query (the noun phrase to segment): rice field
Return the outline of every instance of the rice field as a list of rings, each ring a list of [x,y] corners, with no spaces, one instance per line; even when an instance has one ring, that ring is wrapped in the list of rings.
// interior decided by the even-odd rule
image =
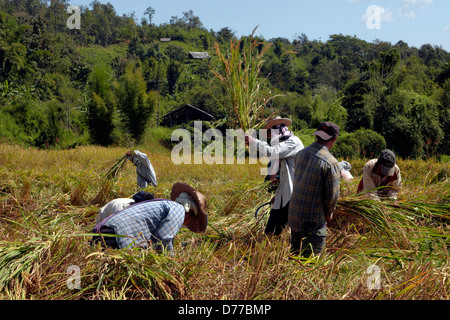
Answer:
[[[69,150],[39,150],[0,144],[0,299],[117,300],[338,300],[445,300],[450,298],[449,227],[449,164],[433,161],[399,160],[404,186],[398,203],[372,201],[357,197],[355,193],[365,160],[351,161],[354,181],[342,182],[341,195],[334,220],[328,225],[327,250],[320,256],[303,258],[289,254],[289,229],[277,239],[265,237],[263,231],[268,215],[268,207],[260,211],[256,220],[254,210],[271,199],[260,173],[261,165],[174,165],[170,158],[170,150],[164,147],[153,137],[148,137],[142,144],[133,148],[84,146]],[[135,168],[127,161],[114,180],[104,179],[108,169],[128,151],[136,149],[148,154],[156,172],[159,186],[145,189],[159,197],[168,198],[173,184],[180,181],[192,184],[208,198],[209,226],[204,234],[194,234],[183,227],[177,235],[173,254],[162,255],[149,250],[102,250],[89,244],[98,208],[115,197],[131,197],[137,190]]]

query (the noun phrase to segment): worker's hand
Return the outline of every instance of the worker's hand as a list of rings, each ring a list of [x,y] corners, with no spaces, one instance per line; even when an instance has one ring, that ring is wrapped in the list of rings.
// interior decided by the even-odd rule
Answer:
[[[275,201],[275,197],[276,196],[272,197],[271,201],[271,205],[273,205]]]
[[[134,153],[133,151],[128,151],[126,154],[126,156],[130,159],[133,157]]]
[[[248,144],[252,143],[254,140],[257,140],[251,136],[247,134],[246,133],[244,137],[245,139],[245,143]]]

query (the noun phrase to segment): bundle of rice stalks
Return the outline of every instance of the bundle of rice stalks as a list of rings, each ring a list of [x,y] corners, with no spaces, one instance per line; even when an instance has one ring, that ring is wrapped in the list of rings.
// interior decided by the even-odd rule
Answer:
[[[255,221],[255,212],[263,203],[267,203],[271,196],[267,191],[267,183],[263,181],[254,181],[250,179],[242,179],[238,186],[234,186],[223,203],[219,204],[217,211],[218,215],[211,219],[208,226],[216,233],[210,236],[209,240],[225,242],[238,238],[243,239],[248,239],[253,237],[260,231],[262,220],[265,218],[264,213],[271,207],[267,205],[264,209],[259,211],[257,219]]]
[[[107,250],[103,252],[94,252],[87,256],[88,262],[96,276],[98,275],[98,271],[101,270],[101,274],[99,279],[93,283],[97,289],[97,295],[103,293],[107,292],[117,287],[127,287],[127,293],[146,298],[168,300],[181,299],[186,297],[186,286],[180,271],[181,269],[176,260],[164,255],[148,250],[131,249],[127,250]]]
[[[0,242],[0,287],[4,290],[10,289],[13,285],[18,284],[23,285],[24,282],[29,281],[36,267],[40,262],[42,257],[49,249],[50,243],[39,238],[34,238],[24,243],[20,242],[14,242],[4,241]]]
[[[410,239],[424,239],[432,237],[438,237],[448,242],[449,236],[445,229],[449,220],[450,204],[446,203],[400,202],[402,203],[395,203],[388,201],[376,201],[358,197],[347,197],[339,200],[335,212],[334,220],[328,226],[335,229],[342,229],[350,226],[362,233],[373,231],[380,239],[406,243],[410,243]]]
[[[119,173],[121,172],[125,165],[127,158],[128,160],[128,155],[125,155],[113,161],[112,164],[107,165],[109,168],[106,174],[105,175],[105,179],[110,180],[116,179]]]
[[[263,122],[263,114],[266,106],[274,97],[269,93],[265,93],[263,80],[260,76],[261,69],[264,62],[263,57],[272,44],[264,43],[253,39],[256,27],[252,33],[248,42],[242,43],[239,41],[230,43],[230,53],[226,56],[221,52],[219,44],[215,43],[215,50],[220,62],[221,71],[212,70],[215,76],[220,82],[223,87],[230,95],[232,114],[228,114],[232,120],[236,119],[235,121],[244,132],[249,129],[258,128]]]

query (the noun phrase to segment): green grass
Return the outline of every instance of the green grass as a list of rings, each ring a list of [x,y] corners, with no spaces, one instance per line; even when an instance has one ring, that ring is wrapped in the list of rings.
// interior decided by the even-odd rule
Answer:
[[[124,155],[129,149],[114,147],[108,148],[85,146],[70,150],[38,150],[0,144],[0,299],[231,299],[275,299],[279,300],[316,299],[449,299],[449,171],[448,162],[399,160],[404,186],[398,204],[360,199],[354,195],[365,160],[351,161],[354,180],[341,186],[341,194],[335,218],[328,227],[327,248],[323,255],[309,258],[294,257],[289,254],[289,229],[279,239],[265,238],[263,231],[268,215],[268,209],[259,213],[258,220],[254,218],[255,208],[271,199],[259,172],[261,165],[174,165],[170,159],[170,150],[160,144],[168,132],[160,129],[148,134],[141,145],[134,148],[148,154],[156,171],[159,184],[146,190],[160,197],[169,198],[171,186],[176,182],[184,181],[198,188],[208,199],[209,225],[204,234],[194,234],[183,227],[177,236],[173,255],[161,255],[151,250],[101,250],[88,244],[99,206],[116,197],[128,197],[137,191],[135,169],[128,161],[114,180],[105,181],[108,164]],[[380,268],[381,289],[372,290],[367,287],[368,269],[372,264]],[[79,266],[81,280],[80,289],[70,289],[67,285],[71,275],[67,271],[69,266]]]
[[[120,44],[114,44],[116,45],[111,45],[107,47],[96,45],[92,45],[88,47],[80,47],[77,49],[80,55],[84,57],[85,61],[91,66],[100,63],[107,65],[110,65],[116,60],[124,59],[127,54],[128,45]]]

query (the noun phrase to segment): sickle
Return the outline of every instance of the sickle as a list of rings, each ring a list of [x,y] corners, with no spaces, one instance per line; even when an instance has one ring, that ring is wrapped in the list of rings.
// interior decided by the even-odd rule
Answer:
[[[255,212],[255,219],[257,219],[257,214],[259,210],[263,207],[267,205],[270,205],[271,203],[272,202],[268,202],[264,204],[260,206],[259,206]]]

